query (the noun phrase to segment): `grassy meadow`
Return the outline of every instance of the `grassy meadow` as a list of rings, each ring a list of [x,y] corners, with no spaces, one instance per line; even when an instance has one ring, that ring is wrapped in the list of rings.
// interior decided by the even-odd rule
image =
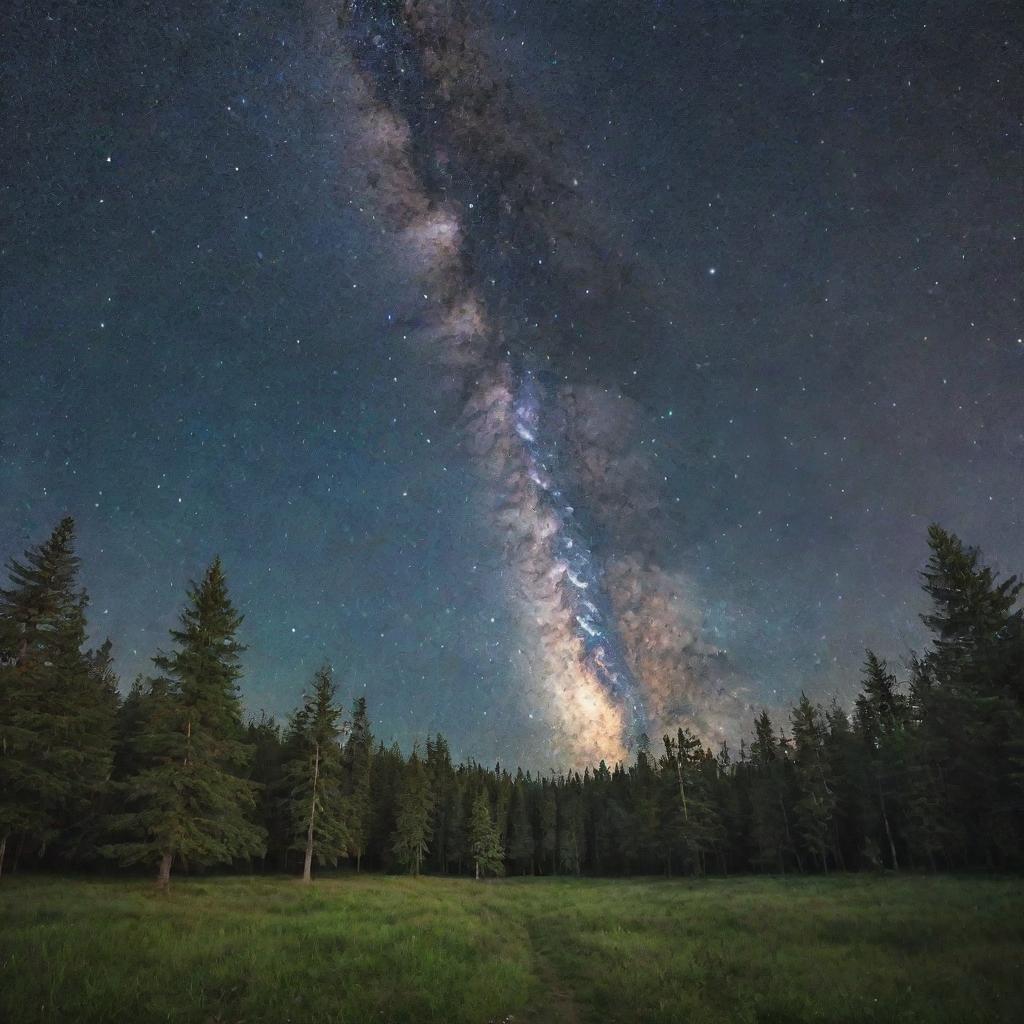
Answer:
[[[941,1022],[1020,1021],[1024,1012],[1024,883],[1011,879],[849,877],[804,879],[626,880],[514,879],[476,883],[469,880],[361,875],[324,879],[307,888],[292,879],[228,878],[178,880],[164,897],[147,882],[13,877],[0,882],[0,1020],[7,1022],[178,1022],[191,1024],[457,1022],[672,1022]]]

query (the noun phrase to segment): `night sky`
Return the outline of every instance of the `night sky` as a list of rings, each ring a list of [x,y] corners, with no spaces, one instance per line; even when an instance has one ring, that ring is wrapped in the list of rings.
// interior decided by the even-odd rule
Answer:
[[[683,582],[704,693],[721,674],[739,735],[748,705],[782,709],[800,693],[851,698],[866,645],[899,664],[923,639],[919,585],[928,522],[941,521],[1007,572],[1024,569],[1024,77],[1024,9],[1017,3],[944,4],[663,2],[522,4],[480,0],[474,38],[523,117],[558,139],[547,155],[579,212],[599,238],[592,290],[543,264],[527,281],[503,245],[507,228],[474,221],[467,195],[486,205],[488,187],[464,142],[437,185],[444,128],[411,135],[431,156],[415,196],[450,196],[473,256],[459,259],[461,290],[485,281],[495,343],[524,380],[538,367],[540,415],[564,431],[565,477],[576,481],[572,528],[587,536],[607,625],[647,692],[618,597],[632,553]],[[422,271],[381,209],[352,92],[359,65],[334,3],[26,2],[3,4],[0,176],[0,552],[6,558],[41,540],[63,513],[76,516],[93,639],[111,635],[126,684],[166,642],[187,586],[219,552],[244,623],[247,707],[285,714],[322,660],[332,661],[345,697],[365,692],[380,736],[408,744],[440,729],[458,754],[547,767],[568,757],[531,628],[502,526],[458,385],[427,349]],[[568,419],[590,393],[601,429],[616,431],[607,409],[628,409],[635,474],[598,487]],[[406,99],[377,95],[374,117],[409,113]],[[630,496],[629,524],[608,510],[612,492]]]

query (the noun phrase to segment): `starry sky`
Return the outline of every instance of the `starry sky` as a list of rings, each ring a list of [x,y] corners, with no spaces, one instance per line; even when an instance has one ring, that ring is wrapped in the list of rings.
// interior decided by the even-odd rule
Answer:
[[[285,714],[322,660],[333,662],[344,695],[367,694],[379,736],[406,744],[440,729],[458,754],[547,766],[558,748],[522,677],[531,639],[510,595],[509,569],[452,394],[408,330],[421,282],[374,213],[353,125],[351,62],[332,2],[8,3],[0,16],[0,201],[0,552],[7,558],[41,539],[64,513],[76,516],[93,638],[112,637],[123,680],[145,671],[173,624],[186,587],[219,552],[244,623],[248,708]],[[898,663],[923,641],[917,573],[926,558],[925,526],[937,520],[978,546],[1000,571],[1024,570],[1024,122],[1024,9],[1011,2],[912,4],[665,2],[523,4],[485,0],[477,5],[486,53],[524,107],[559,130],[559,164],[641,284],[642,310],[619,309],[560,353],[562,378],[629,401],[646,465],[656,468],[670,525],[657,535],[674,572],[683,573],[704,642],[724,652],[749,704],[783,708],[801,693],[850,698],[866,645]],[[565,310],[542,283],[529,294],[538,323]]]

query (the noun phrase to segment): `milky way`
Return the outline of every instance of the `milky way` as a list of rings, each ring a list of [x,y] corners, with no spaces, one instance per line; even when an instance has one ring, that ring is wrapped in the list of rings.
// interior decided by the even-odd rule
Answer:
[[[637,734],[688,723],[705,738],[748,735],[751,702],[782,719],[800,694],[852,703],[866,646],[898,665],[925,641],[919,580],[930,520],[952,528],[1006,574],[1024,567],[1021,496],[1024,267],[1024,157],[1019,134],[1024,9],[1019,3],[904,5],[593,2],[362,3],[342,10],[342,0],[163,0],[159,3],[0,4],[0,199],[0,557],[17,556],[67,514],[76,517],[92,644],[110,636],[125,687],[167,641],[188,584],[219,553],[245,624],[244,695],[249,710],[287,716],[319,663],[332,661],[345,695],[366,694],[377,734],[404,747],[442,730],[457,754],[545,769],[627,753]]]
[[[634,268],[621,258],[574,197],[572,175],[558,162],[558,147],[540,121],[523,110],[489,63],[465,5],[426,0],[350,0],[340,20],[354,59],[354,104],[364,121],[361,135],[369,192],[416,262],[424,289],[417,334],[462,393],[465,410],[463,429],[492,490],[494,519],[501,528],[521,607],[525,644],[536,646],[536,686],[557,732],[556,747],[577,761],[622,758],[641,737],[683,724],[710,738],[722,735],[742,703],[714,662],[720,652],[702,639],[699,616],[687,598],[687,584],[658,565],[660,493],[650,464],[622,427],[629,405],[621,393],[573,378],[599,308],[629,301]],[[556,315],[538,337],[527,329],[537,308],[555,303]],[[605,538],[599,556],[584,524]]]

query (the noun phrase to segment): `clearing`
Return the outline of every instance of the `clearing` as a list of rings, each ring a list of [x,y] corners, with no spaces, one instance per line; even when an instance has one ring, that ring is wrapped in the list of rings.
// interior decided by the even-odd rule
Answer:
[[[742,878],[691,880],[511,879],[481,883],[460,879],[348,875],[318,880],[308,889],[293,879],[225,877],[177,880],[166,897],[144,881],[12,877],[0,883],[0,1019],[9,1022],[248,1024],[405,1022],[563,1024],[577,1022],[741,1022],[1009,1022],[1019,1020],[1024,997],[1024,888],[1018,879],[927,877]]]

